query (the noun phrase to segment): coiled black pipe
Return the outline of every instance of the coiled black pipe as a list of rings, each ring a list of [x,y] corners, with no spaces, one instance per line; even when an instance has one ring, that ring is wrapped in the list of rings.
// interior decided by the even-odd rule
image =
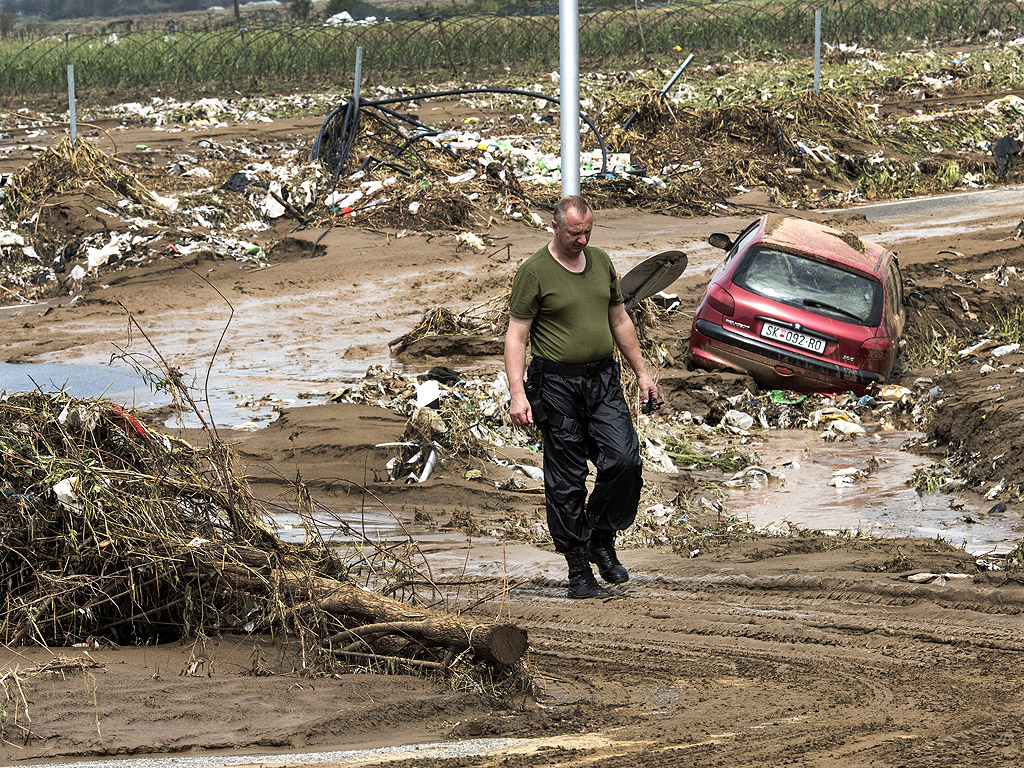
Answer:
[[[349,101],[337,107],[327,115],[314,141],[310,155],[310,160],[326,162],[332,166],[332,187],[336,184],[351,152],[358,131],[360,116],[353,108],[353,103]],[[424,131],[410,138],[399,149],[399,154],[417,139],[441,133],[413,118],[388,109],[386,105],[444,97],[486,93],[516,95],[558,103],[558,99],[545,94],[512,88],[465,88],[415,94],[375,100],[359,99],[359,110],[372,107],[393,118],[402,120]],[[582,118],[597,140],[601,151],[601,176],[607,172],[607,149],[603,137],[589,117],[581,113]],[[341,119],[340,131],[335,131],[335,125],[340,115]]]

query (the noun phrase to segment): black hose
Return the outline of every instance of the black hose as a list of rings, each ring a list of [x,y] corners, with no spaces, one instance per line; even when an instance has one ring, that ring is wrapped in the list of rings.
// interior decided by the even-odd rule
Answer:
[[[316,161],[322,160],[332,166],[332,187],[336,184],[352,150],[358,131],[360,114],[352,115],[352,101],[334,108],[324,120],[313,144],[310,159]],[[558,99],[540,93],[511,88],[464,88],[392,97],[375,100],[359,100],[359,113],[365,108],[373,108],[394,118],[399,119],[427,132],[408,138],[396,151],[396,156],[407,149],[414,141],[432,135],[438,135],[438,131],[413,118],[390,109],[385,105],[451,96],[487,93],[525,96],[558,103]],[[581,112],[581,117],[598,141],[602,158],[600,174],[604,176],[607,171],[607,149],[604,139],[591,119]],[[344,114],[339,135],[334,132],[338,116],[344,108]],[[325,135],[329,140],[329,147],[324,145]]]

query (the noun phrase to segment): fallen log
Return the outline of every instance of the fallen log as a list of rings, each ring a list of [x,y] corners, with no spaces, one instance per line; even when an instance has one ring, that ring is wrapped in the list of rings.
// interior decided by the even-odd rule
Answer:
[[[341,635],[326,639],[330,641],[349,641],[343,651],[352,652],[368,649],[370,640],[392,635],[408,638],[427,646],[441,646],[458,652],[469,651],[478,659],[510,665],[518,661],[527,649],[527,633],[513,624],[469,621],[460,616],[433,609],[414,606],[362,588],[353,583],[324,578],[285,569],[277,569],[268,574],[219,565],[219,574],[237,588],[259,591],[268,587],[272,583],[303,600],[284,613],[285,620],[290,622],[317,612],[350,617],[370,626],[351,628]]]
[[[508,665],[517,662],[527,650],[527,636],[525,631],[511,624],[481,623],[469,622],[458,616],[434,610],[413,607],[388,597],[365,590],[351,583],[335,582],[333,589],[318,600],[295,608],[297,613],[318,609],[334,615],[346,615],[363,621],[372,622],[372,631],[364,634],[380,637],[384,634],[395,634],[411,638],[430,645],[447,647],[458,651],[471,650],[476,657]],[[359,627],[351,632],[356,637],[363,636]]]

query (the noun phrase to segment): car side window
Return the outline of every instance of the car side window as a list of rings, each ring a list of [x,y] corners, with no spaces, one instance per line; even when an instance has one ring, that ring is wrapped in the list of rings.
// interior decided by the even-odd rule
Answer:
[[[729,264],[736,255],[746,250],[750,243],[754,238],[759,230],[760,221],[755,221],[737,237],[732,248],[725,257],[723,264]]]
[[[902,277],[896,260],[894,257],[890,262],[887,270],[888,274],[887,282],[889,283],[889,289],[887,292],[890,297],[890,310],[893,316],[897,315],[901,310],[903,303],[903,292]]]

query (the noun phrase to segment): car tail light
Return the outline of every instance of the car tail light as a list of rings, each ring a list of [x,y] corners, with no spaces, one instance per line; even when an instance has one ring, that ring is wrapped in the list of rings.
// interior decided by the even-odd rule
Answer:
[[[708,294],[708,303],[718,311],[727,316],[732,316],[735,311],[735,301],[728,291],[714,283],[710,288]]]
[[[873,360],[884,359],[893,347],[892,338],[884,337],[874,337],[866,340],[861,346],[859,351],[859,355],[866,359]]]

